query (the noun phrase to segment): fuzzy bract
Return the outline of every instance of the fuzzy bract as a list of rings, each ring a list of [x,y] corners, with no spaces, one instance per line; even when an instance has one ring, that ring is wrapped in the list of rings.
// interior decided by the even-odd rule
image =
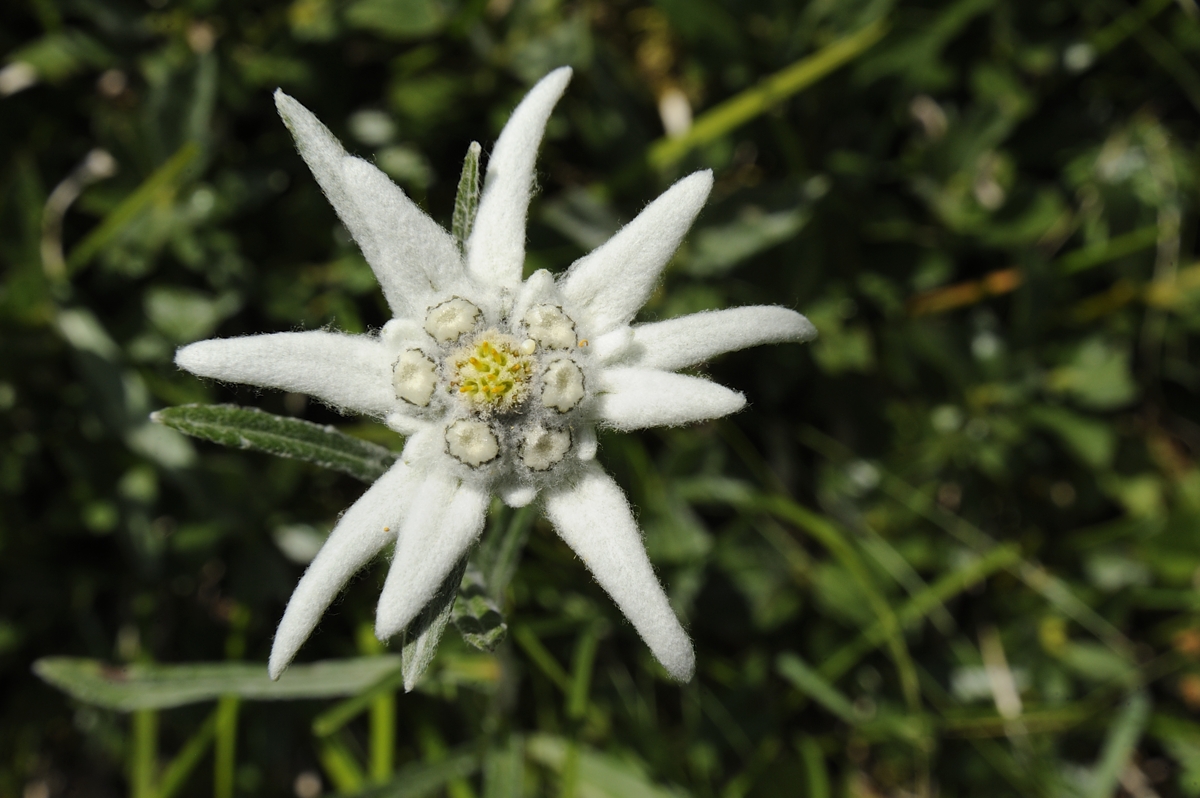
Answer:
[[[376,633],[385,640],[407,628],[479,537],[492,494],[514,507],[536,501],[564,541],[577,553],[674,679],[689,681],[695,666],[692,644],[671,608],[648,559],[638,527],[621,490],[596,462],[596,426],[625,430],[680,425],[724,416],[744,407],[744,396],[703,378],[676,373],[718,354],[758,344],[811,339],[816,331],[803,316],[782,307],[741,307],[646,324],[631,324],[704,203],[714,180],[707,170],[682,178],[607,242],[556,277],[540,270],[522,282],[526,220],[537,152],[547,120],[572,75],[566,67],[545,76],[518,105],[493,148],[476,217],[463,249],[376,167],[347,153],[323,125],[295,100],[277,91],[276,104],[310,169],[377,276],[394,316],[377,335],[348,335],[325,331],[294,332],[201,341],[178,350],[176,364],[199,376],[305,393],[344,411],[375,417],[408,438],[398,462],[344,514],[301,579],[279,624],[269,662],[269,675],[278,678],[348,579],[389,544],[395,551],[377,608]]]

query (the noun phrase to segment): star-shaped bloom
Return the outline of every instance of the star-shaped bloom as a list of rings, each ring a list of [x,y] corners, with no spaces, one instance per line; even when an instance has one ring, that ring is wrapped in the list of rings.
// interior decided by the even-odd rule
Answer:
[[[526,220],[537,152],[546,123],[572,72],[562,67],[543,78],[516,108],[492,150],[476,217],[463,249],[375,166],[349,154],[311,112],[279,91],[275,102],[303,157],[378,278],[394,316],[378,334],[352,335],[320,330],[201,341],[178,350],[177,365],[199,376],[305,393],[340,409],[377,418],[408,438],[398,461],[346,511],[301,579],[279,624],[269,661],[270,677],[278,678],[348,579],[387,546],[396,545],[377,608],[376,635],[385,641],[408,627],[480,536],[492,494],[515,508],[536,501],[557,532],[586,565],[674,679],[687,682],[694,674],[694,651],[648,560],[641,535],[622,491],[596,462],[596,427],[626,430],[679,425],[725,416],[745,406],[744,396],[701,377],[676,373],[721,353],[764,343],[809,340],[816,332],[804,317],[783,307],[755,306],[709,312],[648,324],[631,324],[705,201],[714,180],[708,170],[682,178],[598,249],[583,257],[557,278],[543,269],[522,282]]]

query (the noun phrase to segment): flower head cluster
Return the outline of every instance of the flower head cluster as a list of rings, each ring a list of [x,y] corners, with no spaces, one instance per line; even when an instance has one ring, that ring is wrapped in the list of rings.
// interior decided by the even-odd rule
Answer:
[[[694,652],[651,567],[636,523],[621,491],[595,461],[597,425],[625,431],[722,417],[743,407],[743,396],[703,378],[675,373],[720,353],[764,343],[808,340],[816,332],[803,316],[785,308],[757,306],[703,313],[656,323],[631,325],[711,190],[711,172],[699,172],[680,180],[612,238],[557,277],[540,270],[522,282],[526,218],[537,152],[547,119],[572,75],[566,67],[546,75],[519,104],[494,146],[475,220],[463,249],[373,165],[348,154],[314,115],[280,91],[276,105],[311,170],[378,277],[394,316],[377,335],[348,335],[325,331],[295,332],[203,341],[180,349],[175,362],[198,376],[306,393],[341,409],[379,418],[408,438],[399,461],[344,514],[297,586],[278,628],[268,667],[277,679],[350,576],[392,542],[396,549],[377,607],[376,632],[384,640],[407,628],[480,535],[491,494],[516,507],[538,500],[549,521],[626,615],[672,678],[687,681],[694,672]]]

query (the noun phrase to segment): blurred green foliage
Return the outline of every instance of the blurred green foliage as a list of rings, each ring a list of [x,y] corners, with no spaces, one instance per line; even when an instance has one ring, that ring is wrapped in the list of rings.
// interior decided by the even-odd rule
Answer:
[[[1200,83],[1200,15],[1194,0],[654,0],[290,0],[16,0],[0,9],[0,692],[0,796],[321,794],[499,796],[1200,796],[1200,409],[1200,269],[1195,252]],[[269,98],[277,85],[295,96],[449,227],[462,158],[475,138],[488,147],[528,84],[561,63],[577,72],[547,131],[529,233],[528,268],[561,269],[609,235],[680,174],[712,167],[718,185],[645,318],[751,303],[782,303],[808,313],[822,334],[815,343],[730,354],[704,370],[750,397],[751,410],[707,427],[602,438],[600,458],[632,496],[651,556],[697,643],[698,678],[682,688],[668,683],[634,633],[544,522],[499,512],[484,539],[529,534],[524,556],[498,602],[510,632],[491,656],[447,636],[419,692],[399,694],[396,674],[343,701],[255,702],[231,680],[217,704],[123,713],[61,694],[32,674],[32,662],[52,654],[131,664],[131,670],[83,669],[111,682],[224,659],[263,662],[284,602],[323,534],[362,489],[351,477],[300,462],[193,441],[147,418],[162,406],[229,401],[328,425],[389,449],[399,444],[391,432],[288,396],[203,383],[173,369],[174,347],[204,337],[330,326],[357,332],[380,327],[387,315],[373,276],[305,170]],[[381,567],[351,585],[302,653],[309,661],[378,654],[360,627],[372,617]]]

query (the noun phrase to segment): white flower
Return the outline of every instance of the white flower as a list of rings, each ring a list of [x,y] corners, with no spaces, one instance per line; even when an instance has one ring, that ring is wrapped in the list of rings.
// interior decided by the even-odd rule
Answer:
[[[631,325],[711,190],[712,172],[697,172],[676,183],[601,247],[576,262],[558,278],[541,270],[522,283],[526,217],[538,148],[548,116],[571,77],[566,67],[543,78],[520,103],[496,142],[465,252],[376,167],[347,153],[313,114],[279,91],[276,105],[310,169],[379,278],[394,317],[378,335],[349,335],[325,331],[293,332],[197,342],[178,351],[177,365],[200,376],[309,394],[340,409],[375,417],[408,437],[400,459],[343,515],[290,598],[274,641],[268,668],[272,679],[280,675],[348,579],[391,542],[396,549],[377,608],[376,633],[385,640],[407,628],[479,536],[493,492],[514,508],[539,498],[544,514],[625,614],[672,678],[686,682],[694,673],[694,652],[654,573],[630,508],[616,483],[595,462],[597,425],[622,430],[678,425],[720,417],[743,408],[744,396],[705,379],[674,373],[721,353],[763,343],[807,340],[816,333],[805,317],[783,307],[756,306],[703,313],[656,323]]]

